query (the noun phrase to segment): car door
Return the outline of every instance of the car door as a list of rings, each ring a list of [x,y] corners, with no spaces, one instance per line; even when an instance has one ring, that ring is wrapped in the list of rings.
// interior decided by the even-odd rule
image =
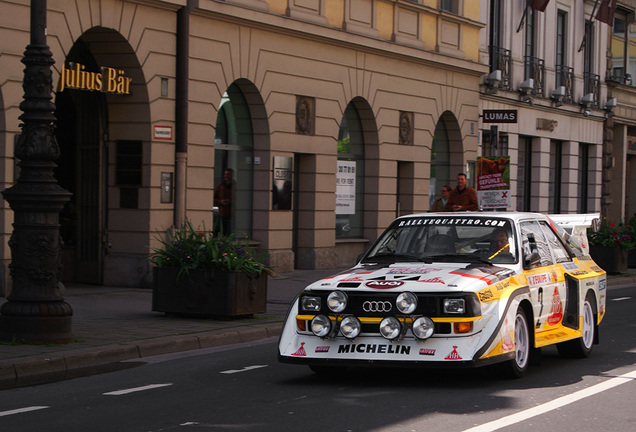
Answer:
[[[556,236],[545,222],[537,220],[527,220],[520,223],[523,253],[524,257],[529,257],[534,253],[538,254],[539,259],[525,265],[525,273],[533,305],[535,320],[534,324],[536,332],[551,330],[559,327],[563,318],[563,312],[566,299],[565,281],[562,270],[557,264],[569,259],[569,255]]]

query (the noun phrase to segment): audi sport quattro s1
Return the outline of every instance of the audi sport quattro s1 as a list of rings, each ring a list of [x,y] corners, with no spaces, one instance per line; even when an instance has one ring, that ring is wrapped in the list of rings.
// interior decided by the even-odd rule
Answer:
[[[294,300],[285,320],[279,341],[279,358],[280,362],[309,365],[316,373],[349,366],[478,366],[496,363],[501,373],[511,377],[520,377],[527,371],[531,355],[539,355],[541,346],[555,345],[562,356],[587,357],[598,340],[598,327],[605,313],[606,293],[606,274],[565,230],[543,214],[506,212],[432,213],[404,216],[395,220],[352,268],[335,276],[310,284]]]

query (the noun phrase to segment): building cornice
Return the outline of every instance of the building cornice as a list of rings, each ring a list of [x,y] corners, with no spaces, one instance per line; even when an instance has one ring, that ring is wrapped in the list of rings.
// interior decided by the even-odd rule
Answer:
[[[192,14],[223,21],[265,30],[305,39],[352,49],[373,54],[421,64],[423,65],[479,77],[488,72],[487,65],[419,48],[411,47],[372,37],[356,34],[317,23],[302,20],[226,2],[214,0],[198,0],[198,7],[192,10]],[[473,24],[472,20],[465,20]]]

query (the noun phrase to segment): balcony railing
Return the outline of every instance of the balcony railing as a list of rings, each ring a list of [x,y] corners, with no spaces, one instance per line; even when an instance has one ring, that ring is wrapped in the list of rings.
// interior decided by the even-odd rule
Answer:
[[[490,71],[500,70],[502,74],[502,79],[497,88],[504,90],[511,90],[510,83],[510,76],[511,54],[510,50],[509,50],[495,46],[489,46],[490,64]]]
[[[562,86],[565,87],[565,95],[562,102],[571,104],[574,100],[573,96],[574,92],[574,69],[571,67],[560,65],[556,65],[556,87]]]
[[[584,96],[590,93],[594,93],[594,103],[589,107],[594,108],[599,108],[600,90],[600,76],[597,74],[588,73],[584,73]]]
[[[544,97],[544,92],[545,84],[544,86],[545,67],[544,60],[542,59],[530,56],[524,56],[524,67],[525,71],[524,75],[526,79],[532,78],[534,81],[534,89],[531,94],[535,96]]]

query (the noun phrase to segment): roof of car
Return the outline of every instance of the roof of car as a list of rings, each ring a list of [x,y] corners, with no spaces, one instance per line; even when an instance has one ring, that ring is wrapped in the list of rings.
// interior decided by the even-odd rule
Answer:
[[[442,217],[446,218],[451,217],[478,217],[482,218],[493,217],[505,218],[513,220],[518,220],[532,218],[547,220],[549,218],[545,215],[540,213],[526,212],[512,212],[496,211],[480,212],[477,211],[473,212],[455,212],[433,213],[422,213],[406,215],[400,217],[397,219],[419,217]]]

